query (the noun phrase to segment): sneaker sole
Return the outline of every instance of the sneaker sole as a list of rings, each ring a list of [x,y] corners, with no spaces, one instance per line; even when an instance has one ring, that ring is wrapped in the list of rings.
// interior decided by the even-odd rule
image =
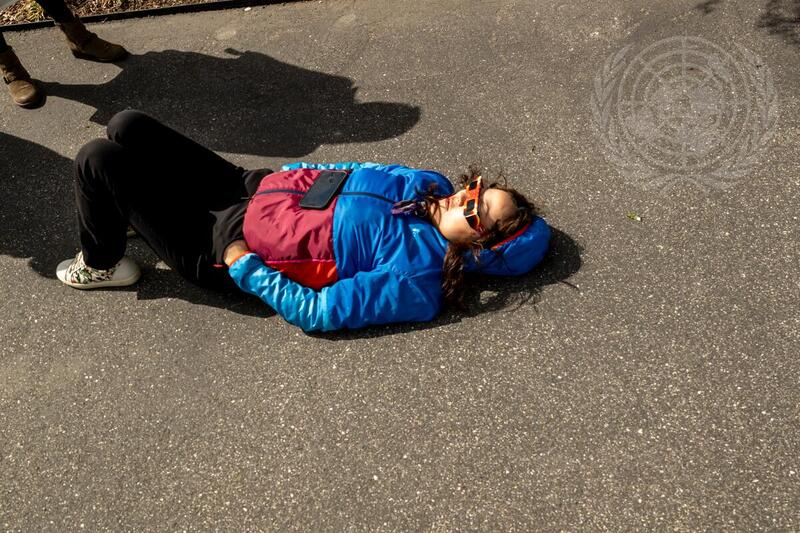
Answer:
[[[81,290],[87,290],[104,288],[123,287],[132,285],[140,279],[141,275],[141,271],[137,266],[137,270],[129,277],[121,279],[93,282],[89,284],[79,284],[68,281],[62,278],[60,274],[62,272],[60,264],[56,273],[57,279],[67,286]],[[69,260],[62,262],[62,264],[68,264],[72,262]]]
[[[114,280],[95,282],[88,284],[75,284],[61,279],[62,283],[74,288],[82,290],[87,290],[104,288],[121,287],[129,286],[135,284],[140,278],[140,274],[138,274],[129,278],[121,280]]]

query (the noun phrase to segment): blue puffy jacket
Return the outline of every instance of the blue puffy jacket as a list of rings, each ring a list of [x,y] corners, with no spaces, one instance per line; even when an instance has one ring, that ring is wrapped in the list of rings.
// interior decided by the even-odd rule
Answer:
[[[432,183],[437,185],[437,194],[450,195],[454,190],[449,180],[437,172],[413,169],[397,165],[386,166],[373,163],[295,164],[283,166],[284,171],[303,169],[348,169],[352,172],[332,207],[332,254],[335,260],[336,281],[317,290],[293,280],[290,276],[265,264],[265,259],[254,253],[247,254],[230,266],[229,274],[241,289],[262,299],[289,322],[307,331],[362,327],[367,325],[411,321],[429,321],[440,311],[442,304],[442,266],[448,243],[432,224],[413,216],[401,216],[390,214],[393,203],[415,197]],[[268,227],[279,227],[279,231],[268,237],[284,248],[286,241],[298,243],[299,248],[326,228],[306,228],[294,220],[304,217],[304,211],[286,208],[268,216],[290,218],[288,226],[273,224]],[[492,274],[518,274],[528,270],[529,259],[521,266],[494,255],[481,258],[481,264]],[[538,261],[546,248],[549,229],[540,218],[536,222],[539,245],[535,251],[526,247],[525,255],[534,255],[534,263]],[[303,192],[276,187],[267,193],[291,195]],[[282,257],[277,263],[291,261],[293,257]]]

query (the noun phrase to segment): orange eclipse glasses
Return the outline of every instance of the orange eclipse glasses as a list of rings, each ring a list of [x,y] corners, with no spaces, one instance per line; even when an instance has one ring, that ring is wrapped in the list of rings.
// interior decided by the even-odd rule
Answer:
[[[478,176],[467,184],[465,188],[466,192],[466,200],[464,210],[464,215],[470,227],[482,234],[486,232],[485,228],[481,223],[479,213],[479,203],[482,186],[482,177]]]

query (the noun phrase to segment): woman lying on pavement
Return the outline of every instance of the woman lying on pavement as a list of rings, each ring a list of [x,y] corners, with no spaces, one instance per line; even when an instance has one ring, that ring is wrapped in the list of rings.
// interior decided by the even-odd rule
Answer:
[[[551,230],[529,201],[517,191],[495,184],[484,184],[474,168],[461,177],[464,187],[456,191],[447,178],[433,171],[365,163],[312,164],[298,163],[284,166],[280,173],[265,169],[247,172],[143,113],[130,110],[117,114],[108,125],[108,139],[98,139],[84,146],[75,159],[76,191],[81,249],[76,258],[62,262],[57,269],[57,278],[70,286],[83,289],[131,285],[139,279],[140,269],[125,253],[127,225],[131,225],[165,263],[192,282],[205,287],[242,290],[259,297],[289,322],[307,330],[332,330],[395,322],[428,321],[436,316],[444,302],[462,303],[466,270],[498,275],[517,275],[529,272],[542,258],[548,245]]]

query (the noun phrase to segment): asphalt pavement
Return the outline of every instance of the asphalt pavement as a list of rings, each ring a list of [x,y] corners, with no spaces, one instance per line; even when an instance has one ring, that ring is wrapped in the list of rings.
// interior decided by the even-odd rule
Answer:
[[[10,531],[192,530],[269,531],[796,530],[800,529],[800,328],[798,268],[800,4],[793,0],[407,1],[327,0],[95,24],[91,30],[125,45],[134,55],[119,65],[74,60],[56,28],[5,35],[49,97],[42,108],[23,111],[0,94],[0,423],[0,527]],[[453,177],[475,160],[535,199],[556,231],[551,254],[537,272],[516,280],[484,280],[469,312],[448,311],[432,322],[308,336],[247,295],[209,293],[186,283],[134,239],[128,251],[143,267],[143,280],[131,289],[77,292],[54,279],[55,264],[77,252],[70,161],[85,142],[100,136],[113,113],[130,107],[148,112],[248,168],[277,167],[288,161],[382,161],[437,169]]]

